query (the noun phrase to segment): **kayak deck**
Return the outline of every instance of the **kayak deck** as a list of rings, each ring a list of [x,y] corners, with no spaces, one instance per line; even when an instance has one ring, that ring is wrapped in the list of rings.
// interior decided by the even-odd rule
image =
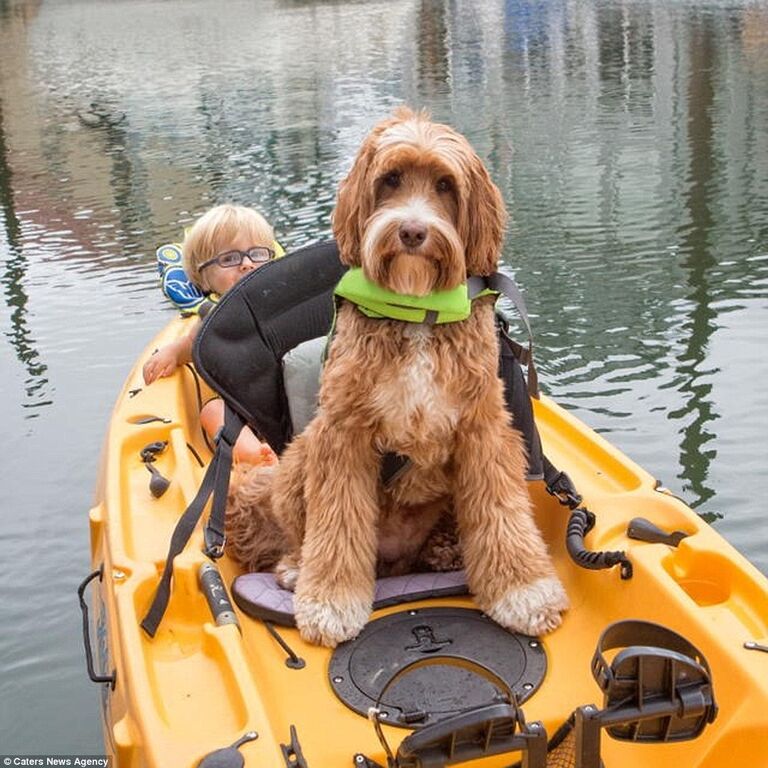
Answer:
[[[260,736],[240,748],[248,766],[286,766],[281,744],[289,745],[292,725],[309,767],[352,766],[355,753],[362,753],[384,765],[387,761],[370,722],[346,707],[334,693],[327,675],[330,650],[305,644],[295,629],[278,627],[279,635],[306,664],[301,670],[286,666],[286,653],[263,623],[238,612],[241,632],[234,625],[216,626],[196,578],[203,561],[201,526],[184,552],[176,558],[171,602],[154,640],[147,637],[138,626],[150,602],[177,519],[197,492],[209,454],[199,426],[199,383],[189,368],[144,388],[140,367],[151,350],[187,331],[187,321],[175,320],[154,340],[131,373],[116,403],[105,446],[96,504],[90,512],[93,567],[104,564],[104,576],[95,606],[100,665],[118,671],[115,688],[102,693],[105,742],[120,766],[195,766],[205,754],[230,744],[252,729]],[[640,745],[602,738],[604,764],[611,767],[758,765],[768,734],[768,653],[745,649],[744,642],[768,639],[768,581],[683,502],[657,489],[655,479],[550,400],[543,398],[534,404],[543,447],[551,461],[569,474],[598,523],[586,538],[591,550],[625,550],[634,567],[632,579],[620,580],[618,568],[593,572],[575,566],[564,549],[568,510],[547,494],[542,482],[531,483],[538,520],[572,604],[561,627],[541,640],[547,656],[547,673],[541,688],[522,706],[527,721],[542,720],[550,737],[577,706],[593,703],[601,707],[603,697],[592,677],[590,662],[600,634],[610,622],[631,617],[656,622],[677,631],[702,651],[711,666],[719,717],[698,739],[683,743]],[[630,540],[626,532],[630,520],[641,515],[667,531],[679,530],[689,535],[676,547]],[[155,499],[149,492],[149,473],[138,455],[147,444],[160,440],[170,443],[153,464],[171,483],[166,493]],[[380,609],[373,618],[428,605],[474,607],[470,597],[452,597]],[[509,766],[518,756],[508,754],[472,762],[472,766]],[[216,564],[228,586],[239,572],[226,556]],[[394,748],[409,731],[385,726],[386,736]]]

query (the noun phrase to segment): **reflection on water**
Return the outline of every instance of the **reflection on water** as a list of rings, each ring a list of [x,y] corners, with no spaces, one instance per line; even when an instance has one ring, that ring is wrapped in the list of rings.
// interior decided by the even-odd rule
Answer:
[[[684,199],[690,218],[690,224],[682,235],[681,251],[688,284],[687,298],[693,308],[682,328],[688,340],[684,354],[678,356],[677,372],[685,383],[679,388],[686,396],[685,411],[695,415],[685,427],[681,447],[682,476],[695,496],[695,501],[700,506],[715,493],[707,484],[709,463],[717,454],[706,445],[716,436],[707,427],[714,417],[710,396],[712,387],[697,371],[705,360],[707,345],[716,329],[716,312],[712,307],[712,289],[709,278],[717,262],[709,236],[715,230],[712,212],[714,185],[714,164],[716,157],[713,117],[715,87],[709,63],[717,53],[711,19],[696,20],[692,28],[690,49],[691,73],[688,84],[688,113],[687,124],[690,152],[688,188]],[[685,412],[671,413],[672,418],[685,418]]]
[[[4,290],[6,303],[11,312],[9,329],[5,331],[19,361],[25,368],[28,376],[24,383],[26,397],[21,406],[27,408],[50,404],[46,390],[48,381],[45,377],[46,367],[40,358],[30,334],[26,318],[28,298],[24,289],[26,266],[21,240],[21,227],[13,203],[12,175],[8,159],[8,151],[3,128],[3,116],[2,103],[0,99],[0,205],[9,253],[5,260],[3,273],[0,279]],[[33,409],[27,414],[31,417],[39,414]]]
[[[156,245],[179,237],[184,227],[210,205],[227,200],[254,205],[268,214],[288,249],[328,235],[335,190],[366,130],[399,102],[423,106],[470,137],[502,189],[511,217],[504,257],[528,293],[544,388],[696,507],[763,570],[768,570],[768,544],[749,478],[760,477],[768,461],[765,337],[768,296],[768,7],[748,2],[445,0],[342,2],[169,0],[159,3],[0,0],[0,279],[3,291],[2,416],[10,449],[0,477],[14,511],[3,530],[12,550],[41,564],[30,576],[32,589],[50,593],[49,582],[73,586],[88,566],[85,517],[101,439],[115,392],[134,357],[169,314],[156,285],[152,263]],[[71,594],[60,593],[44,618],[28,616],[28,595],[4,596],[0,650],[10,672],[0,684],[0,732],[21,752],[31,741],[34,726],[16,722],[8,702],[14,701],[52,724],[51,750],[99,748],[92,693],[84,684]],[[77,707],[54,705],[76,690],[84,712],[73,728]]]

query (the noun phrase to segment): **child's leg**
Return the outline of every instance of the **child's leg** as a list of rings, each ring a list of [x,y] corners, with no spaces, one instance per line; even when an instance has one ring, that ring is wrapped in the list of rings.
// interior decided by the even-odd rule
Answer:
[[[235,461],[255,465],[269,465],[277,462],[277,458],[271,448],[266,443],[262,443],[247,425],[241,432],[236,442],[233,454]],[[200,411],[200,423],[207,434],[212,440],[224,422],[224,403],[219,397],[207,402]]]

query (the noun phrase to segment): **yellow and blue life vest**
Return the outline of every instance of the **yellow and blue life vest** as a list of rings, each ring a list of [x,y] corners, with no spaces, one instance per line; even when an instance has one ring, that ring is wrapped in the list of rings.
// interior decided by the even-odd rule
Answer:
[[[156,251],[157,268],[160,277],[163,294],[178,308],[182,316],[199,315],[203,318],[219,300],[218,294],[212,293],[205,293],[191,281],[184,268],[181,244],[170,243],[160,246]],[[275,251],[276,258],[283,256],[285,252],[278,242],[274,241],[272,246]]]

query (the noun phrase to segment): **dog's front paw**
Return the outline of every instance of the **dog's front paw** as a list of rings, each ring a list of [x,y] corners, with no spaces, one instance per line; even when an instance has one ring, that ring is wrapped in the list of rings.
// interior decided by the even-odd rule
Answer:
[[[279,561],[274,570],[276,581],[281,588],[290,591],[294,591],[299,577],[299,568],[295,558],[290,555],[286,555]]]
[[[532,636],[536,636],[550,632],[557,628],[562,622],[562,612],[568,608],[569,602],[563,586],[555,575],[538,579],[527,585],[511,589],[486,611],[489,616],[509,630]]]
[[[370,602],[348,599],[344,600],[324,601],[303,597],[294,597],[294,603],[296,622],[303,639],[310,643],[333,647],[342,642],[356,637],[366,624],[371,611]]]

